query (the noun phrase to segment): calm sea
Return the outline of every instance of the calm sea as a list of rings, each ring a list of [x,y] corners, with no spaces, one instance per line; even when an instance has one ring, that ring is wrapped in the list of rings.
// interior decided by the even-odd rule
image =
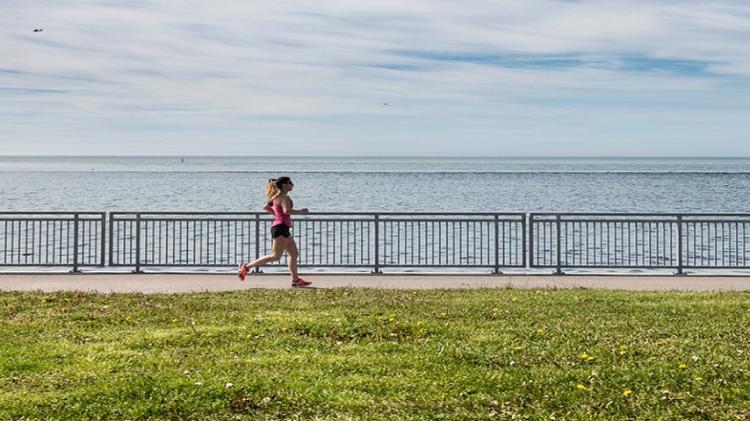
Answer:
[[[263,189],[268,178],[289,175],[295,182],[293,196],[298,207],[308,207],[313,211],[470,212],[750,212],[750,158],[367,158],[311,157],[299,158],[255,157],[0,157],[0,211],[259,211],[264,200]]]

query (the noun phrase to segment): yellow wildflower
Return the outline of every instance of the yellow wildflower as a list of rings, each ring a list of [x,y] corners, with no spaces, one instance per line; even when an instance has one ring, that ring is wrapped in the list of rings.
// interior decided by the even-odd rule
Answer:
[[[681,369],[686,369],[687,367],[687,365],[683,363],[682,363],[677,366]]]
[[[579,390],[587,390],[587,388],[582,384],[577,384],[576,388]]]
[[[623,396],[627,397],[628,396],[631,394],[632,394],[632,390],[628,389],[625,389],[623,392]]]

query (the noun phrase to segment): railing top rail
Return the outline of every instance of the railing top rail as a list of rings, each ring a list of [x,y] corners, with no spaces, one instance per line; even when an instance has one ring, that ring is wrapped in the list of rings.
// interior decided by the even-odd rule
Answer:
[[[573,212],[562,213],[542,212],[544,213],[533,212],[529,214],[531,217],[542,216],[549,217],[562,216],[560,217],[569,216],[575,217],[590,216],[608,217],[613,216],[644,217],[727,217],[750,217],[750,213],[670,213],[666,212],[658,213],[628,213],[624,212],[602,213],[571,213]]]
[[[537,217],[643,217],[697,218],[712,217],[720,218],[733,217],[750,218],[750,213],[694,213],[662,212],[638,213],[616,212],[609,213],[603,212],[532,212],[527,214],[532,218]],[[418,216],[482,216],[491,217],[495,216],[516,217],[525,217],[527,213],[519,212],[310,212],[309,214],[300,216]],[[259,211],[233,212],[199,212],[177,211],[115,211],[109,213],[114,217],[125,215],[198,215],[202,216],[233,215],[239,216],[244,215],[254,215],[267,216],[266,212]],[[91,215],[100,216],[107,213],[106,211],[0,211],[0,215]]]
[[[73,215],[77,214],[96,215],[101,215],[107,213],[102,211],[0,211],[0,215]]]
[[[527,214],[520,212],[497,212],[493,213],[477,212],[310,212],[309,214],[300,216],[317,215],[321,216],[325,215],[334,216],[397,216],[407,215],[420,216],[515,216],[522,217]],[[114,216],[125,215],[269,215],[265,212],[259,211],[235,212],[174,212],[166,211],[162,212],[156,211],[150,211],[144,212],[136,211],[130,212],[118,211],[109,213]]]

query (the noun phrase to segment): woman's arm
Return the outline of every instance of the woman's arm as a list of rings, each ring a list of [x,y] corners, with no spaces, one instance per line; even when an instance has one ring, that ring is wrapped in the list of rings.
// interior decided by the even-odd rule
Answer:
[[[267,213],[272,214],[273,214],[272,205],[272,201],[267,201],[269,202],[266,202],[263,208]]]

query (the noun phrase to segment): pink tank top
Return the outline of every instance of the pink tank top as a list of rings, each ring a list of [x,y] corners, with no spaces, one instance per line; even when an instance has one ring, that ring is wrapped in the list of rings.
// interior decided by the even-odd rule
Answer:
[[[283,207],[277,204],[274,198],[272,202],[272,210],[275,218],[271,226],[284,225],[291,228],[293,226],[292,223],[291,214],[283,214]]]

